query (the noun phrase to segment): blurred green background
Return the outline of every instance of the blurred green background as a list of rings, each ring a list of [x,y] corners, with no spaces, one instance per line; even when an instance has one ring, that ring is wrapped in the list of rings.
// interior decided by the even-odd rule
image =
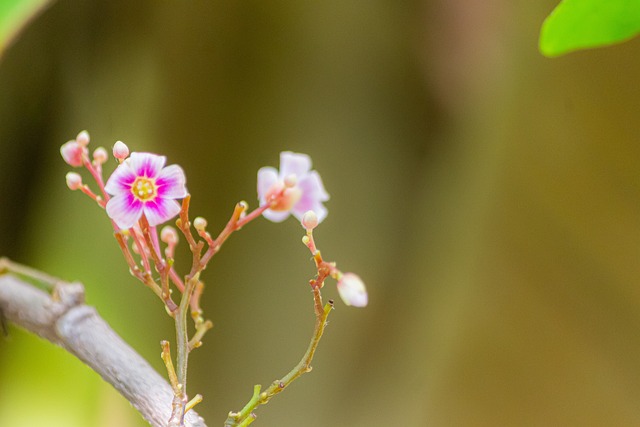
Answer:
[[[134,150],[160,152],[186,169],[193,214],[207,217],[212,231],[223,228],[236,201],[245,199],[256,207],[255,174],[262,165],[277,166],[280,150],[310,153],[330,195],[329,217],[315,233],[320,248],[344,270],[358,272],[368,285],[370,304],[366,309],[350,308],[338,303],[310,373],[258,412],[257,426],[640,426],[640,338],[640,40],[549,60],[537,52],[539,26],[558,1],[261,1],[110,1],[59,1],[37,18],[5,53],[0,68],[0,253],[63,278],[85,282],[89,303],[161,373],[160,339],[173,339],[172,323],[152,294],[129,276],[102,210],[66,187],[59,146],[85,128],[91,133],[93,147],[123,140]],[[216,326],[191,358],[189,391],[206,397],[198,409],[210,426],[221,425],[229,410],[238,410],[250,397],[253,383],[267,384],[286,373],[302,356],[314,326],[307,281],[315,273],[296,220],[277,225],[260,219],[232,237],[207,271],[203,307]],[[10,338],[0,341],[0,426],[145,426],[129,404],[79,361],[46,342],[10,326]],[[338,298],[332,282],[324,294]]]

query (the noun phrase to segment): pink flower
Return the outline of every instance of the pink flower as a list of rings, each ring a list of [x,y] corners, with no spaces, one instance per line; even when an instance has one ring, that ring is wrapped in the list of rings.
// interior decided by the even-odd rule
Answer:
[[[317,171],[311,171],[311,158],[304,154],[289,152],[282,152],[280,156],[280,171],[272,167],[263,167],[258,172],[258,196],[261,205],[271,203],[270,207],[263,214],[266,218],[274,222],[282,222],[292,213],[298,220],[302,220],[304,214],[311,209],[315,212],[320,223],[329,213],[322,203],[328,200],[329,196],[325,190],[321,179]]]
[[[337,286],[339,294],[346,305],[358,307],[365,307],[368,303],[368,295],[364,284],[358,275],[351,273],[345,273],[338,281]]]
[[[106,208],[107,213],[121,229],[127,229],[133,227],[144,213],[151,227],[160,224],[176,216],[181,209],[180,205],[175,199],[183,198],[188,194],[185,185],[186,179],[182,168],[176,164],[164,168],[166,157],[148,153],[133,153],[130,157],[118,166],[106,183],[104,190],[113,196],[107,203]]]

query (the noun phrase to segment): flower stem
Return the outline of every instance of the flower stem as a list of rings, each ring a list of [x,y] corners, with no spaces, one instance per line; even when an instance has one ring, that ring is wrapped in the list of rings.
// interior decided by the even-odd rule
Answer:
[[[174,313],[174,318],[176,329],[177,367],[176,372],[178,393],[175,394],[174,398],[172,415],[169,421],[169,425],[173,425],[182,426],[187,404],[187,378],[188,358],[190,350],[187,326],[187,313],[192,294],[199,279],[197,275],[187,281],[183,295],[180,304]]]
[[[254,393],[250,400],[240,412],[236,413],[230,413],[224,425],[226,427],[239,427],[248,425],[255,420],[255,414],[252,413],[258,406],[268,403],[270,399],[281,392],[295,380],[305,373],[312,371],[311,363],[327,323],[327,319],[333,307],[333,301],[330,300],[327,304],[323,305],[320,286],[313,286],[312,288],[316,318],[314,333],[307,349],[304,355],[298,364],[287,374],[279,380],[274,381],[266,391],[260,393],[261,385],[254,386]]]

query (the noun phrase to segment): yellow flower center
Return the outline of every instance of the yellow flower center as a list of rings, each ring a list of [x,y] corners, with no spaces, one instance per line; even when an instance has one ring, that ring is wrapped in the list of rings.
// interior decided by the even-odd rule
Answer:
[[[156,188],[154,180],[144,177],[138,177],[134,182],[131,188],[132,193],[138,200],[145,201],[155,198],[157,194]]]

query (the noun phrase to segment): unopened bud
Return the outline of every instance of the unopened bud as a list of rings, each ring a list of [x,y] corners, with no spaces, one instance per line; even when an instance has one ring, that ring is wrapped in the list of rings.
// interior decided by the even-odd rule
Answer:
[[[307,230],[312,230],[316,228],[318,224],[318,218],[316,214],[313,210],[309,210],[303,215],[302,220],[301,222],[303,227]]]
[[[89,134],[85,129],[78,134],[76,138],[76,142],[81,145],[86,147],[89,144],[90,138]]]
[[[208,223],[206,219],[202,217],[196,217],[193,222],[193,225],[196,230],[200,232],[204,232]]]
[[[73,172],[68,172],[66,175],[66,182],[69,189],[73,190],[77,190],[82,187],[82,180],[81,176],[77,173]]]
[[[179,237],[177,232],[174,227],[168,226],[166,226],[162,228],[160,236],[161,241],[169,245],[174,245],[178,243],[179,239]]]
[[[65,162],[71,166],[75,167],[79,167],[83,165],[83,157],[86,151],[85,147],[74,140],[71,140],[61,146],[60,152]]]
[[[105,148],[101,147],[99,147],[94,151],[93,156],[94,161],[98,164],[103,164],[107,161],[108,157],[108,154]]]
[[[337,284],[338,291],[342,299],[346,305],[358,307],[365,307],[368,303],[368,296],[365,285],[358,275],[351,273],[345,273],[340,279]]]
[[[121,161],[127,158],[128,157],[130,152],[128,147],[125,143],[121,141],[118,141],[114,144],[113,149],[113,153],[114,157]]]

